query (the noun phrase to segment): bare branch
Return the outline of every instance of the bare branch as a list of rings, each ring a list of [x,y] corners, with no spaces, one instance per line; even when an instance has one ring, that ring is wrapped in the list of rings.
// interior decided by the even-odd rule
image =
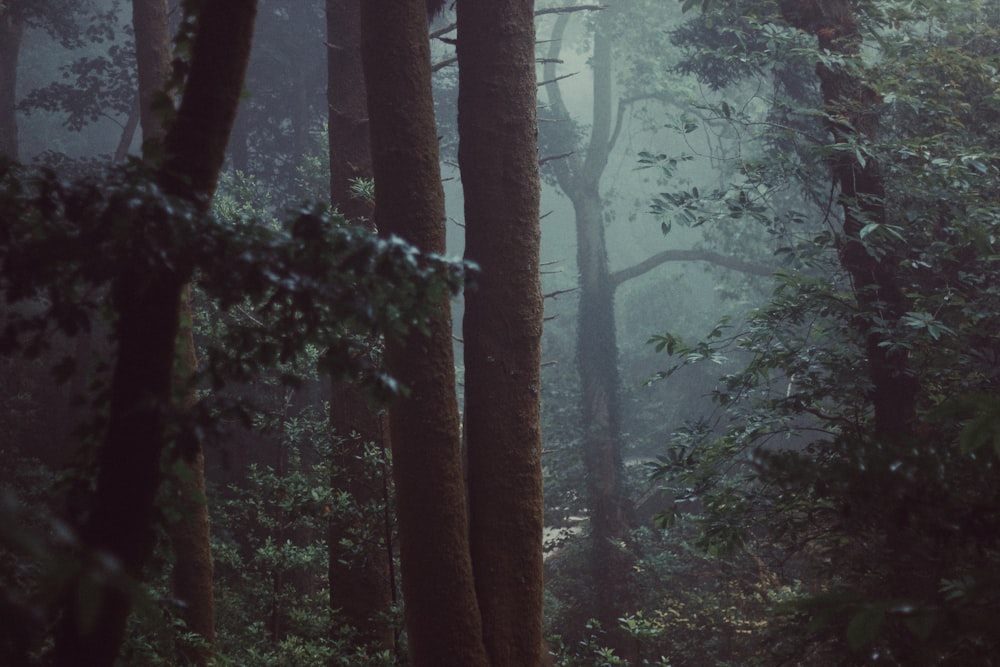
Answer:
[[[452,57],[439,62],[432,65],[431,72],[436,72],[448,66],[455,64],[458,60],[457,55],[456,57]]]
[[[548,156],[543,157],[539,159],[539,165],[541,165],[554,160],[561,159],[574,155],[575,151],[570,151],[564,153]]]
[[[535,17],[550,14],[566,14],[581,11],[599,11],[607,8],[607,5],[593,4],[589,5],[566,6],[536,10],[534,13]],[[457,29],[457,23],[451,23],[429,33],[429,39],[438,39]]]
[[[550,14],[565,14],[580,11],[599,11],[607,8],[609,6],[597,4],[595,5],[584,5],[568,6],[540,9],[535,11],[534,13],[535,17]]]
[[[751,275],[764,276],[771,276],[774,268],[746,261],[739,258],[720,254],[713,251],[694,249],[683,250],[677,249],[663,251],[633,266],[612,273],[610,277],[612,285],[616,287],[630,279],[637,277],[667,262],[688,261],[704,261],[719,266]]]
[[[570,77],[575,76],[579,72],[575,72],[563,75],[562,75],[537,83],[536,86],[540,88],[540,87],[551,84]]]

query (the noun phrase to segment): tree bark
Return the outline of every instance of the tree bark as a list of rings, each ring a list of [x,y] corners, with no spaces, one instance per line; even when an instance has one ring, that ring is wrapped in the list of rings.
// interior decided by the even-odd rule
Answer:
[[[181,518],[166,525],[175,557],[172,575],[174,596],[183,603],[181,614],[188,631],[198,634],[204,642],[198,645],[180,645],[179,650],[189,664],[205,666],[211,657],[215,634],[213,581],[214,567],[211,551],[209,518],[205,495],[205,456],[198,441],[186,445],[180,453],[185,468],[173,476],[177,495],[171,501],[176,503]],[[166,129],[162,112],[155,109],[155,96],[163,91],[171,71],[171,54],[167,0],[133,0],[133,16],[139,88],[139,114],[143,135],[143,154],[155,164],[162,156]],[[181,294],[174,384],[181,397],[182,409],[191,409],[198,400],[190,380],[198,366],[193,335],[190,286],[185,286]]]
[[[410,392],[394,402],[390,412],[391,433],[403,588],[411,664],[415,667],[476,667],[487,663],[469,553],[466,502],[460,452],[458,411],[455,393],[450,308],[447,298],[441,298],[428,335],[414,331],[404,343],[386,343],[388,369]],[[376,219],[382,234],[400,236],[424,252],[440,252],[445,250],[443,191],[440,180],[437,137],[431,93],[430,64],[426,9],[423,0],[366,0],[362,4],[362,52],[368,91],[368,105],[377,200]]]
[[[590,515],[590,568],[595,598],[595,614],[604,629],[612,633],[612,642],[626,654],[632,649],[624,638],[616,635],[617,619],[631,609],[631,557],[621,544],[631,531],[634,511],[624,489],[620,434],[619,382],[614,303],[615,284],[609,271],[600,192],[600,181],[612,147],[612,61],[610,40],[601,27],[613,10],[605,9],[598,19],[591,62],[593,73],[593,122],[588,146],[582,160],[576,153],[553,163],[559,185],[574,205],[580,292],[576,359],[581,381],[581,407],[584,432],[583,454],[586,479],[586,500]],[[562,37],[569,15],[561,15],[557,20],[544,74],[545,81],[553,81]],[[550,83],[546,88],[555,118],[570,120],[557,83]]]
[[[465,421],[470,507],[470,544],[485,641],[492,667],[529,667],[540,663],[542,642],[542,539],[543,515],[539,389],[542,306],[539,266],[539,200],[533,0],[499,0],[489,3],[460,0],[457,4],[459,82],[458,123],[460,139],[459,160],[465,197],[466,258],[481,267],[474,284],[465,294]]]
[[[918,382],[910,368],[907,352],[886,345],[885,327],[893,328],[910,308],[896,276],[899,258],[890,253],[876,258],[861,239],[861,230],[869,223],[886,224],[884,180],[877,160],[870,155],[863,163],[851,152],[837,150],[830,159],[834,179],[840,190],[839,200],[844,214],[843,237],[840,248],[840,263],[849,274],[859,307],[858,330],[864,338],[872,387],[870,395],[874,413],[876,437],[899,442],[910,436],[915,423]],[[878,117],[874,107],[880,101],[877,92],[850,70],[818,63],[816,69],[827,117],[826,125],[834,144],[860,144],[877,137]],[[853,2],[849,0],[814,1],[808,2],[779,2],[783,16],[794,26],[817,36],[820,49],[850,57],[859,54],[862,40]]]
[[[117,357],[111,381],[109,423],[98,457],[99,470],[93,509],[80,534],[85,547],[114,557],[125,575],[137,579],[153,548],[153,504],[160,482],[160,460],[164,446],[164,409],[170,404],[176,338],[180,322],[179,305],[187,277],[174,268],[161,268],[152,273],[141,257],[137,265],[124,267],[112,290],[118,317],[116,325]],[[175,121],[164,140],[165,161],[157,179],[168,194],[187,198],[205,208],[215,189],[246,70],[256,5],[252,0],[217,0],[202,5],[185,94]],[[82,657],[91,666],[111,666],[119,650],[130,605],[129,593],[109,582],[93,580],[76,594],[89,596],[96,609],[90,617],[76,600],[68,600],[57,633],[54,663],[61,666],[79,665]]]
[[[18,63],[23,33],[23,23],[8,9],[0,9],[0,156],[16,161],[19,157],[18,146],[18,131],[16,115],[16,90]]]
[[[157,93],[162,91],[171,73],[171,51],[167,0],[133,0],[132,5],[136,50],[136,58],[138,79],[139,115],[142,130],[143,142],[155,145],[158,153],[162,151],[162,144],[166,131],[162,115],[154,110],[154,98]]]
[[[359,554],[356,548],[343,547],[341,541],[359,530],[349,524],[358,517],[332,516],[328,536],[330,605],[344,621],[356,630],[358,641],[377,650],[395,646],[395,632],[389,620],[394,598],[391,521],[385,469],[375,476],[365,461],[365,446],[370,443],[383,452],[388,448],[388,413],[368,406],[359,388],[335,378],[332,385],[330,423],[334,433],[342,437],[332,457],[332,488],[347,490],[360,510],[377,505],[382,510],[362,515],[361,531],[372,539]],[[349,221],[375,228],[370,204],[353,198],[350,185],[353,179],[372,178],[372,171],[365,78],[361,58],[361,0],[327,0],[328,88],[330,175],[330,200]]]

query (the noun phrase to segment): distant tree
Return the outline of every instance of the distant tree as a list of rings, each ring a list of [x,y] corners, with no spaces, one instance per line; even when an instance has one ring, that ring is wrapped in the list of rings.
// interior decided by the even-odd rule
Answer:
[[[395,645],[394,629],[390,621],[395,592],[392,565],[391,523],[388,490],[388,470],[383,467],[373,476],[366,449],[371,445],[384,453],[389,447],[389,427],[387,413],[382,406],[372,406],[359,387],[334,377],[330,405],[330,424],[339,440],[332,453],[331,486],[334,491],[348,491],[362,516],[348,514],[332,516],[328,537],[330,604],[345,622],[356,630],[359,642],[381,650]],[[327,35],[330,190],[330,201],[352,222],[374,230],[373,202],[360,198],[351,187],[359,181],[372,179],[372,168],[365,78],[361,58],[361,2],[357,0],[326,0]],[[371,363],[377,366],[379,339],[370,339],[364,347]]]

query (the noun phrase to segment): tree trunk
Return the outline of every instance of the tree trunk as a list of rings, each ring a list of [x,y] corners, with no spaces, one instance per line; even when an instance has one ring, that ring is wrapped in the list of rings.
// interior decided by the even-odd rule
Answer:
[[[590,568],[596,605],[594,614],[606,630],[612,633],[612,643],[626,655],[632,649],[623,637],[615,636],[618,618],[631,609],[631,557],[621,544],[631,530],[634,509],[624,490],[620,434],[618,358],[614,314],[614,283],[609,272],[599,184],[612,146],[612,60],[610,39],[602,32],[601,23],[612,18],[606,8],[598,19],[591,62],[593,71],[593,121],[590,139],[583,160],[575,154],[554,163],[558,184],[574,205],[580,294],[578,317],[576,360],[581,382],[581,406],[584,431],[584,464],[586,479],[586,500],[590,515]],[[563,15],[557,19],[544,78],[554,80],[561,38],[569,16]],[[569,120],[569,116],[557,84],[549,84],[547,90],[551,107],[556,118]],[[575,147],[567,146],[560,150],[571,151]]]
[[[918,382],[910,369],[908,353],[885,345],[884,327],[892,329],[910,308],[896,277],[899,258],[889,254],[876,258],[867,249],[859,234],[867,223],[886,223],[884,180],[877,160],[870,156],[863,163],[851,152],[837,150],[830,160],[834,179],[840,190],[840,203],[844,212],[843,236],[840,252],[841,265],[850,275],[859,308],[858,328],[864,338],[872,384],[871,399],[874,413],[876,437],[900,442],[909,436],[915,423]],[[879,103],[878,94],[851,70],[820,64],[816,68],[827,116],[827,128],[834,144],[859,143],[877,138],[878,119],[874,106]],[[793,25],[818,37],[819,47],[832,53],[853,56],[859,54],[862,38],[851,0],[780,3],[782,14]]]
[[[167,268],[152,273],[141,259],[135,266],[125,267],[114,284],[113,295],[119,319],[116,324],[117,356],[111,383],[108,429],[98,456],[99,469],[93,509],[80,535],[88,548],[112,555],[126,575],[137,579],[153,548],[153,505],[160,481],[160,460],[164,446],[164,412],[171,400],[175,345],[180,321],[179,306],[187,277]],[[157,179],[168,194],[187,198],[206,207],[217,183],[246,68],[256,6],[252,0],[214,0],[201,9],[186,89],[178,114],[164,141],[165,161]],[[106,581],[93,580],[80,586],[78,596],[88,597],[94,611],[72,599],[68,601],[57,632],[55,664],[62,666],[85,664],[96,666],[112,665],[119,650],[130,605],[128,593]]]
[[[459,160],[465,197],[466,257],[481,268],[465,297],[465,422],[470,504],[470,544],[485,641],[492,667],[528,667],[540,664],[542,641],[542,541],[543,513],[539,389],[542,306],[539,267],[539,200],[533,0],[499,0],[489,3],[457,1],[459,84],[458,121],[460,139]]]
[[[211,547],[209,514],[205,491],[205,456],[199,441],[195,440],[184,445],[178,454],[184,466],[173,476],[177,494],[172,500],[180,515],[178,521],[166,523],[175,559],[172,573],[174,597],[184,603],[181,612],[187,630],[199,635],[202,642],[196,645],[180,644],[180,653],[188,664],[201,666],[209,664],[215,641],[215,614],[213,584],[214,568]],[[175,369],[175,389],[180,392],[183,410],[192,409],[197,401],[196,391],[190,380],[198,366],[193,335],[193,318],[190,284],[182,289]]]
[[[340,611],[340,617],[357,631],[358,641],[377,650],[395,646],[395,632],[389,620],[394,598],[395,584],[392,573],[392,535],[385,469],[375,475],[365,460],[365,447],[369,442],[384,453],[388,445],[388,418],[384,411],[375,411],[367,405],[361,391],[355,386],[334,378],[332,389],[330,422],[334,432],[343,437],[332,456],[332,489],[349,491],[359,510],[373,506],[381,507],[381,511],[363,514],[360,530],[371,538],[360,555],[356,548],[345,548],[340,541],[358,531],[349,524],[358,517],[332,516],[328,536],[330,604],[332,609]],[[331,202],[352,222],[375,228],[370,205],[352,197],[350,186],[352,179],[372,177],[366,89],[361,57],[361,0],[327,0],[329,145]]]
[[[195,646],[181,645],[180,650],[186,661],[194,665],[206,665],[211,656],[215,630],[214,626],[213,565],[210,540],[210,526],[205,494],[205,462],[200,443],[195,441],[186,446],[182,453],[184,468],[173,480],[178,494],[174,499],[180,514],[179,520],[166,524],[175,558],[173,570],[173,595],[183,603],[181,614],[188,631],[198,634],[205,643]],[[139,86],[139,113],[143,136],[143,151],[146,159],[156,161],[162,156],[166,130],[162,113],[155,110],[155,95],[162,93],[171,70],[171,54],[167,0],[133,0],[133,18]],[[182,289],[174,384],[181,396],[182,408],[191,409],[198,399],[189,381],[198,364],[194,345],[190,286]]]
[[[16,86],[19,54],[23,35],[23,24],[10,11],[0,8],[0,156],[13,160],[18,160],[18,132],[16,114]]]
[[[154,98],[158,92],[162,92],[171,72],[171,51],[167,0],[133,0],[132,5],[138,79],[139,116],[144,144],[154,145],[157,153],[162,153],[162,144],[166,131],[161,113],[154,110]]]
[[[442,297],[428,335],[414,331],[403,344],[389,342],[386,347],[389,370],[410,392],[393,403],[390,417],[403,587],[411,664],[415,667],[475,667],[487,664],[469,554],[467,512],[460,448],[449,301]],[[377,202],[376,217],[381,233],[398,235],[425,252],[443,252],[445,218],[431,90],[427,16],[423,0],[366,0],[362,4],[362,52],[368,91],[368,104]]]

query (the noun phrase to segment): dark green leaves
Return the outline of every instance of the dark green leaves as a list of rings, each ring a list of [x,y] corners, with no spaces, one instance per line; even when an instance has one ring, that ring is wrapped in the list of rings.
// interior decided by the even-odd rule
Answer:
[[[166,197],[139,165],[132,165],[92,178],[69,183],[46,171],[9,170],[0,185],[0,289],[11,308],[0,332],[0,352],[22,351],[34,355],[44,350],[55,331],[71,336],[87,328],[107,305],[105,296],[118,280],[141,281],[168,272],[184,282],[196,278],[201,291],[220,309],[220,341],[208,350],[203,371],[215,388],[232,381],[249,382],[257,372],[279,364],[292,365],[316,357],[310,350],[324,350],[319,358],[325,372],[362,381],[382,400],[401,391],[362,351],[363,341],[380,336],[398,337],[426,329],[436,300],[460,289],[471,266],[420,253],[399,239],[382,239],[320,206],[293,211],[281,229],[249,218],[223,220],[200,214],[186,203]],[[59,363],[55,373],[65,379],[73,370],[69,364]]]

